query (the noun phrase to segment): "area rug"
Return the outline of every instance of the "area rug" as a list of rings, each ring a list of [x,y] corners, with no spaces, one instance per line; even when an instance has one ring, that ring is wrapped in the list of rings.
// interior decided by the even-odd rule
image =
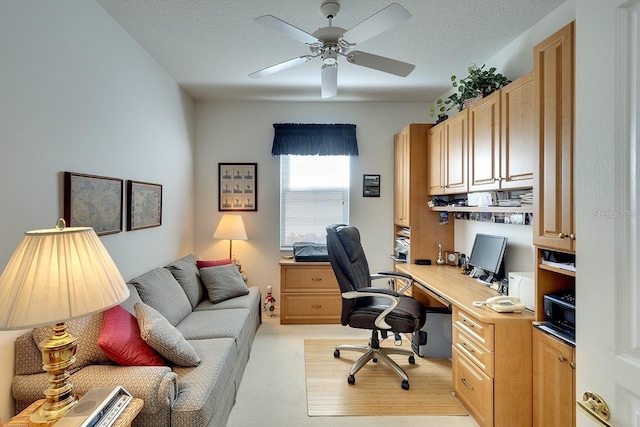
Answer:
[[[334,347],[339,344],[366,344],[366,340],[306,339],[304,343],[306,385],[307,395],[307,411],[309,416],[433,415],[468,415],[467,411],[452,393],[451,361],[445,358],[424,358],[416,357],[416,364],[410,365],[406,356],[395,355],[391,356],[409,375],[410,390],[401,389],[401,378],[393,371],[381,362],[375,363],[370,362],[355,375],[356,381],[355,385],[349,385],[347,379],[350,367],[362,353],[342,351],[339,359],[333,357]],[[390,339],[384,346],[393,345]]]

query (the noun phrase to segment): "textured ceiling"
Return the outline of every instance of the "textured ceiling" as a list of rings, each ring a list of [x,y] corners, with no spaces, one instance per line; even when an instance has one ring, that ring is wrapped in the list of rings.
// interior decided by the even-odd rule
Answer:
[[[320,11],[321,0],[97,0],[110,15],[197,100],[307,100],[320,101],[320,77],[321,59],[317,58],[309,62],[260,79],[249,78],[247,74],[280,62],[309,53],[309,49],[303,44],[254,22],[255,17],[270,14],[310,33],[329,24]],[[416,68],[408,77],[403,78],[347,63],[342,57],[338,61],[338,95],[327,100],[336,101],[369,100],[378,101],[431,101],[450,88],[450,75],[463,75],[470,63],[482,63],[560,5],[565,0],[396,0],[413,15],[409,20],[358,45],[359,50],[415,64]],[[332,25],[348,29],[389,5],[394,0],[341,0],[341,8]]]

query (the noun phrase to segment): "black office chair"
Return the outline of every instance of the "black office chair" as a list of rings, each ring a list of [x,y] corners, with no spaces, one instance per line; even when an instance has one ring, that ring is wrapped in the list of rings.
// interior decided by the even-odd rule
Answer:
[[[400,333],[412,333],[422,328],[426,318],[426,308],[418,301],[402,294],[412,283],[412,277],[402,273],[389,271],[371,275],[361,243],[358,229],[354,226],[335,224],[327,227],[327,248],[330,261],[342,294],[342,305],[341,324],[355,328],[372,330],[368,346],[347,344],[335,346],[334,357],[340,357],[341,350],[351,350],[364,353],[351,367],[348,378],[348,384],[355,384],[355,374],[371,359],[375,362],[379,359],[396,372],[402,379],[402,389],[409,390],[409,379],[406,373],[389,355],[400,354],[408,356],[410,365],[416,362],[412,351],[399,348],[380,347],[379,331],[384,339],[391,331],[395,336],[396,345],[401,345]],[[402,280],[406,285],[398,292],[388,288],[371,288],[372,279]]]

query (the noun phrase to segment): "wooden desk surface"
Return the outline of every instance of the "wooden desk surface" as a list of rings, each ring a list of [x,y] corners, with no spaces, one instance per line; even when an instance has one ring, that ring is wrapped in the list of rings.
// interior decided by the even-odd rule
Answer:
[[[398,264],[397,269],[402,272],[410,274],[420,287],[428,292],[434,293],[443,299],[471,314],[480,320],[489,323],[495,323],[520,321],[532,322],[534,318],[534,313],[526,309],[519,313],[498,313],[484,306],[480,307],[473,306],[473,301],[483,301],[490,297],[499,296],[498,292],[479,282],[475,279],[461,273],[459,268],[451,266],[433,266],[410,264]]]

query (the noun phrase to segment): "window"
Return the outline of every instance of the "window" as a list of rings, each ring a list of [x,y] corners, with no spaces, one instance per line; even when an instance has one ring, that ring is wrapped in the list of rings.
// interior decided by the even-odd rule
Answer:
[[[291,249],[294,242],[324,242],[326,238],[326,226],[335,223],[348,223],[349,215],[349,156],[310,156],[282,155],[281,160],[281,191],[280,198],[281,202],[280,219],[280,245],[282,249]]]

